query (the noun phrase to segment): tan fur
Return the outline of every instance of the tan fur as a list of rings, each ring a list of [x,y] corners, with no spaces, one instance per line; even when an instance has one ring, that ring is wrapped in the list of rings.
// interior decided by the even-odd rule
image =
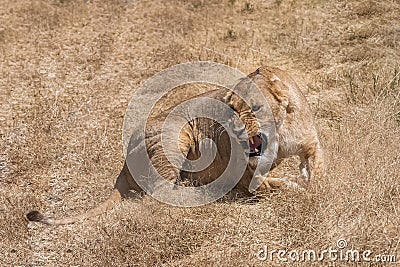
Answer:
[[[298,155],[301,161],[300,168],[300,175],[297,181],[301,186],[305,186],[323,172],[323,156],[312,114],[305,98],[295,81],[285,72],[279,69],[271,67],[262,67],[248,76],[258,87],[268,102],[273,114],[273,118],[265,118],[275,122],[279,146],[277,157],[274,163],[273,168],[285,158],[294,155]],[[202,185],[213,181],[221,175],[227,165],[230,153],[229,137],[226,131],[221,131],[221,126],[211,120],[202,118],[187,121],[187,123],[180,133],[178,150],[191,160],[196,159],[200,156],[199,144],[202,139],[209,138],[215,142],[217,147],[217,156],[213,163],[203,171],[195,172],[181,172],[179,168],[169,164],[161,144],[160,132],[166,115],[171,110],[160,110],[147,122],[151,129],[146,132],[146,149],[150,158],[158,172],[166,179],[176,183],[186,178],[194,185]],[[142,191],[132,177],[126,163],[115,184],[115,188],[109,199],[97,207],[81,215],[64,219],[55,220],[44,216],[35,210],[27,215],[29,220],[55,225],[72,223],[98,215],[113,207],[123,197],[127,195],[129,190]],[[245,130],[250,137],[259,134],[260,126],[254,115],[257,111],[252,111],[258,100],[250,93],[246,96],[247,104],[238,96],[230,91],[221,89],[203,94],[206,96],[221,100],[231,107],[235,113],[245,124]],[[260,180],[259,192],[268,191],[272,188],[297,185],[284,178],[273,178],[263,174],[255,178]],[[250,182],[254,175],[254,170],[257,165],[257,159],[251,157],[245,173],[236,187],[248,193]],[[237,85],[238,90],[247,94],[246,80]],[[185,100],[182,96],[181,103]]]
[[[323,173],[324,166],[323,153],[318,137],[314,121],[313,115],[304,96],[296,82],[285,72],[277,68],[266,66],[260,68],[249,75],[252,80],[262,92],[266,99],[273,113],[279,142],[278,150],[278,154],[273,166],[274,168],[281,163],[283,159],[295,155],[299,156],[301,161],[300,167],[300,175],[295,182],[304,187]],[[233,107],[239,114],[242,120],[245,121],[247,131],[250,136],[258,134],[258,126],[255,117],[251,115],[251,111],[249,106],[253,103],[248,105],[232,92],[228,92],[224,98],[227,104]],[[257,191],[262,191],[267,190],[278,185],[287,185],[288,179],[277,180],[270,177],[262,177],[264,181]],[[245,175],[239,183],[239,187],[243,189],[248,188],[252,176]],[[257,101],[251,95],[246,97],[252,101]]]
[[[279,69],[270,67],[260,68],[260,75],[264,77],[264,80],[271,79],[275,74],[281,81],[274,81],[271,87],[273,91],[272,95],[278,95],[282,105],[286,107],[285,112],[279,113],[285,115],[277,120],[283,120],[283,122],[278,130],[279,136],[279,145],[278,156],[276,162],[278,163],[284,158],[294,155],[299,155],[301,162],[300,169],[305,168],[308,177],[301,176],[302,180],[298,181],[306,185],[311,181],[319,176],[323,171],[323,152],[318,137],[313,116],[306,100],[299,87],[293,79],[285,72]],[[266,86],[263,90],[269,90]],[[275,90],[280,87],[282,90]]]

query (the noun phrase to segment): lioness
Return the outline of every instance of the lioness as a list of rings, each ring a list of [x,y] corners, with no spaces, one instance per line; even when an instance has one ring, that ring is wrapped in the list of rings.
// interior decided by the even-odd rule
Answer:
[[[247,80],[243,80],[236,85],[236,89],[246,96],[247,102],[230,90],[214,90],[203,95],[220,100],[231,108],[232,124],[232,133],[236,135],[239,142],[243,142],[243,136],[246,136],[247,152],[250,156],[246,169],[236,187],[249,194],[249,187],[252,179],[255,175],[259,182],[257,192],[269,191],[271,188],[298,185],[283,178],[268,177],[265,173],[255,173],[259,158],[264,148],[260,122],[256,118],[257,113],[265,109],[265,102],[252,96],[248,86],[249,81],[257,85],[267,101],[272,113],[271,118],[265,118],[266,122],[271,121],[275,122],[275,133],[278,144],[277,155],[273,162],[272,168],[278,165],[284,158],[297,154],[301,159],[300,172],[297,182],[304,187],[312,180],[320,175],[323,167],[322,151],[312,115],[305,98],[295,81],[285,72],[277,68],[265,66],[258,69],[249,75]],[[189,159],[195,159],[200,157],[200,141],[205,138],[211,138],[216,145],[217,155],[211,165],[203,170],[192,173],[181,169],[168,162],[160,141],[160,134],[163,126],[162,121],[167,111],[160,111],[151,122],[151,129],[145,133],[146,149],[150,159],[160,174],[166,179],[175,183],[186,178],[196,185],[203,185],[209,183],[218,178],[226,166],[230,151],[229,134],[221,125],[212,120],[199,118],[193,120],[187,119],[187,123],[180,132],[178,142],[180,152]],[[101,214],[112,207],[128,194],[129,190],[142,191],[130,173],[127,162],[118,177],[111,196],[103,203],[81,215],[62,219],[55,219],[49,218],[36,211],[32,211],[27,214],[27,220],[41,222],[47,224],[56,225],[72,223]],[[237,124],[237,119],[243,123]]]

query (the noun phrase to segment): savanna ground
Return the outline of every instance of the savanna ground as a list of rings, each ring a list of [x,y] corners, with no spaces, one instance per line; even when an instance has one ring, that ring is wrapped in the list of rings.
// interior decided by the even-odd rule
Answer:
[[[350,248],[372,251],[376,254],[397,255],[397,263],[367,263],[337,262],[334,266],[398,266],[400,259],[400,35],[400,2],[395,0],[377,1],[268,0],[264,1],[215,0],[121,1],[20,1],[0,0],[0,91],[1,95],[0,206],[0,266],[11,266],[281,266],[278,262],[259,262],[254,254],[266,245],[273,249],[316,249],[335,248],[337,239],[346,239]],[[26,222],[25,214],[34,208],[58,216],[74,215],[96,205],[107,197],[123,163],[121,136],[124,113],[133,93],[140,84],[157,72],[175,64],[199,60],[208,60],[226,64],[249,74],[262,64],[274,65],[287,70],[298,78],[313,109],[326,155],[327,171],[325,176],[315,181],[307,192],[277,191],[256,202],[243,199],[224,201],[196,208],[177,208],[162,204],[148,197],[139,200],[125,201],[115,209],[99,217],[97,222],[92,220],[77,224],[55,227]],[[282,173],[296,171],[296,159],[291,159],[281,169]],[[299,262],[287,266],[329,266],[329,262]]]

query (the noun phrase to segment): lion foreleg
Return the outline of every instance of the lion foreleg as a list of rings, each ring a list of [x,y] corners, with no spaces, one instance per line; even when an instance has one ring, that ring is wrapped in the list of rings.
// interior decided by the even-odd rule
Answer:
[[[253,188],[255,184],[259,186],[255,190],[250,188],[250,191],[261,193],[269,192],[275,189],[289,188],[294,189],[303,189],[295,182],[289,180],[291,179],[286,178],[282,178],[270,177],[266,175],[262,176],[258,176],[254,177],[255,181],[256,182],[252,181],[253,186]]]
[[[300,155],[301,163],[299,167],[300,171],[300,177],[302,182],[307,186],[310,182],[310,181],[314,180],[320,176],[323,172],[324,167],[323,152],[318,141],[311,144],[304,149],[304,154]]]

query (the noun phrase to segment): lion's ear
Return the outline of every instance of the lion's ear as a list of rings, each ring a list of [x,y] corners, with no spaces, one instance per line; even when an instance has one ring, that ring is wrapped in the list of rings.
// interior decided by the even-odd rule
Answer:
[[[268,67],[263,67],[258,70],[257,71],[258,74],[259,72],[267,85],[267,88],[269,91],[273,96],[281,105],[285,110],[289,105],[289,89],[287,85],[281,80],[279,76],[275,74],[275,72],[274,68]]]
[[[278,77],[278,80],[274,80],[270,88],[270,92],[274,95],[275,99],[277,99],[285,109],[288,107],[289,103],[289,89],[287,85],[285,85]]]

